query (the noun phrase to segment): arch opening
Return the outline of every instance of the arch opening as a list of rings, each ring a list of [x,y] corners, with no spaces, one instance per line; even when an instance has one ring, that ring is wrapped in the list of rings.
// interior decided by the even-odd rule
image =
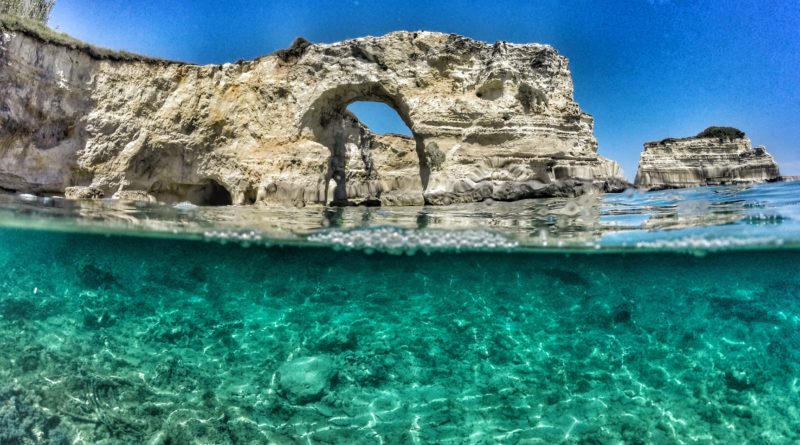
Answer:
[[[402,119],[395,109],[383,102],[371,101],[355,101],[347,105],[346,109],[371,131],[376,134],[394,134],[412,138],[412,133],[409,127]]]
[[[326,205],[424,205],[424,192],[430,173],[424,155],[424,141],[414,130],[409,108],[399,93],[392,94],[379,83],[340,85],[320,95],[310,113],[304,117],[306,127],[312,131],[316,140],[330,149],[321,199]]]

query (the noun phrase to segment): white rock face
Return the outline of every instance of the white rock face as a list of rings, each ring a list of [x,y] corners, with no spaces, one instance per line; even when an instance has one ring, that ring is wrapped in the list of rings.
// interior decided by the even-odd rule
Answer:
[[[645,143],[635,181],[637,187],[655,189],[689,187],[701,185],[714,185],[761,182],[780,179],[780,172],[776,162],[762,145],[753,150],[750,139],[743,138],[698,138],[668,139],[664,141]]]
[[[335,203],[370,203],[386,205],[436,204],[579,194],[591,188],[619,190],[625,186],[618,164],[598,155],[592,117],[582,112],[573,99],[573,87],[567,60],[547,45],[484,44],[459,36],[428,32],[399,32],[329,44],[295,43],[291,48],[256,60],[218,66],[198,66],[159,61],[103,59],[90,52],[47,43],[27,33],[6,31],[0,33],[0,188],[33,193],[63,193],[69,188],[70,196],[131,196],[171,203],[190,201],[198,205],[269,203],[296,205]],[[381,101],[393,107],[412,131],[413,137],[373,134],[345,109],[353,101]]]

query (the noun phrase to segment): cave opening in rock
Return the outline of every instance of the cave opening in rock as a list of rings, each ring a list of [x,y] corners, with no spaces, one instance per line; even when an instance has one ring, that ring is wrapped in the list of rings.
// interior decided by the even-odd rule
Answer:
[[[396,110],[385,103],[374,101],[357,101],[347,105],[347,110],[356,116],[360,122],[367,126],[373,133],[380,134],[397,134],[408,137],[412,137],[412,132],[400,116]]]
[[[190,202],[200,206],[223,206],[232,205],[232,197],[229,191],[223,186],[216,181],[210,179],[206,183],[195,186],[189,191],[188,195]]]
[[[184,184],[158,181],[150,188],[149,193],[155,197],[158,201],[171,204],[187,201],[198,206],[223,206],[232,205],[233,202],[231,193],[220,183],[212,179],[208,179],[195,184]]]

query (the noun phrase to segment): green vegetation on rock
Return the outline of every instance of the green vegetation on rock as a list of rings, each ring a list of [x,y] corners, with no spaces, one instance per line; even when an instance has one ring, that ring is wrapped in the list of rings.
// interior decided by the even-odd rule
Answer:
[[[733,127],[722,127],[712,126],[705,129],[693,137],[683,138],[666,138],[657,142],[660,144],[668,144],[683,140],[697,138],[703,138],[734,139],[740,139],[745,137],[747,135],[742,131]]]
[[[696,137],[701,138],[708,138],[731,139],[740,139],[745,137],[745,133],[738,129],[731,127],[721,127],[711,126],[699,133]]]

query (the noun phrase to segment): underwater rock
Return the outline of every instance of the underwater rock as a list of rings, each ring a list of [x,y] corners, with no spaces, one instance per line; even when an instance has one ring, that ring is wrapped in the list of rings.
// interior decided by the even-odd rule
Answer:
[[[93,263],[85,263],[78,271],[77,276],[81,284],[85,287],[91,289],[108,288],[116,284],[116,278],[113,273]]]
[[[724,372],[724,379],[727,387],[739,391],[743,391],[754,388],[756,384],[752,375],[746,371],[739,369],[732,369]]]
[[[117,321],[117,317],[107,311],[94,312],[85,308],[83,315],[83,326],[88,329],[99,329],[113,326]]]
[[[342,361],[343,361],[341,373],[342,379],[357,382],[360,387],[375,387],[385,382],[389,377],[392,359],[386,359],[386,354],[371,350],[370,353],[350,352],[343,354]]]
[[[0,320],[12,322],[23,322],[27,320],[39,320],[47,318],[57,311],[57,306],[51,302],[38,299],[33,300],[25,297],[17,298],[4,297],[6,298],[0,298]]]
[[[326,393],[336,372],[333,362],[330,358],[323,356],[299,357],[281,365],[277,372],[278,377],[277,381],[281,392],[292,404],[305,404],[320,400]]]
[[[568,285],[584,287],[590,287],[591,283],[580,274],[572,271],[561,269],[547,269],[540,272],[544,275],[565,285]]]
[[[197,444],[201,443],[225,445],[233,443],[224,420],[224,416],[208,418],[201,412],[189,409],[178,409],[169,414],[164,423],[163,430],[150,442],[158,445],[183,444]]]
[[[695,137],[665,140],[645,143],[635,180],[635,186],[650,189],[658,189],[742,183],[753,183],[778,180],[781,176],[776,162],[763,146],[752,148],[751,141],[740,130],[724,127],[711,127]]]
[[[617,163],[598,156],[592,118],[575,103],[568,61],[548,45],[478,42],[458,35],[429,32],[398,32],[328,44],[313,44],[300,39],[291,49],[251,61],[201,66],[103,52],[88,46],[62,44],[47,40],[36,31],[4,24],[0,26],[0,136],[0,188],[31,193],[64,193],[71,198],[115,197],[210,205],[276,203],[300,206],[317,203],[401,205],[435,204],[575,195],[591,190],[620,191],[627,186]],[[394,108],[410,129],[413,137],[374,134],[346,109],[354,101],[380,101]]]
[[[7,297],[0,300],[0,315],[6,320],[21,320],[29,318],[36,312],[36,305],[34,301],[26,298],[7,298]]]
[[[70,443],[66,430],[60,425],[61,421],[59,416],[46,414],[29,395],[25,394],[21,388],[0,388],[0,444],[27,445],[39,444],[54,445],[66,445]]]
[[[614,324],[620,324],[629,323],[632,318],[633,309],[633,305],[629,303],[622,303],[613,308],[611,316],[612,320]]]
[[[319,338],[316,342],[316,348],[323,352],[340,352],[355,349],[358,341],[357,335],[349,327],[338,326],[323,334]]]
[[[770,312],[763,302],[724,297],[717,297],[709,300],[709,306],[715,315],[724,319],[737,319],[741,321],[749,323],[753,322],[770,323],[775,323],[779,321],[778,317]]]

